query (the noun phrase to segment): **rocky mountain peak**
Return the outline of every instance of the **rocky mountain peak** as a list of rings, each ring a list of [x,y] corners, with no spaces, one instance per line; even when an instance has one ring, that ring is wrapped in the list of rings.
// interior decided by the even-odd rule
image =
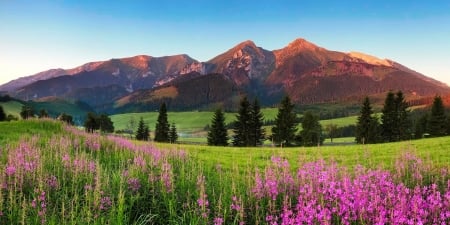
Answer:
[[[348,53],[348,55],[354,58],[360,59],[369,64],[375,65],[388,66],[388,67],[392,66],[391,62],[389,60],[385,59],[380,59],[374,56],[358,52],[352,52]]]
[[[290,43],[289,43],[287,47],[288,49],[297,50],[305,49],[310,50],[315,50],[324,49],[310,42],[305,39],[301,38],[298,38],[296,39]]]

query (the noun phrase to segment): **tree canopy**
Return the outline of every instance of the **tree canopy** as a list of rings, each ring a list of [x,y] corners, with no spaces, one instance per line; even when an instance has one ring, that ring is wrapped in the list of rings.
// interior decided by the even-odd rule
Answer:
[[[208,132],[207,141],[208,141],[208,145],[221,146],[227,146],[228,144],[228,137],[227,130],[225,126],[225,118],[223,113],[221,109],[217,109],[214,114],[211,124],[210,129]]]
[[[290,146],[295,139],[295,135],[297,130],[298,120],[296,115],[294,111],[294,104],[292,104],[290,98],[287,96],[283,98],[280,104],[276,118],[274,127],[272,127],[272,136],[273,140],[276,144],[280,144],[286,146]]]
[[[314,146],[321,145],[323,142],[322,131],[322,127],[320,123],[319,122],[319,117],[315,115],[314,115],[310,112],[306,112],[303,117],[302,124],[302,130],[300,131],[300,135],[301,145],[306,146]]]
[[[432,136],[442,136],[446,135],[446,127],[447,117],[445,113],[445,110],[442,99],[439,95],[434,98],[433,104],[431,109],[431,113],[428,122],[428,133]]]
[[[162,103],[160,107],[158,116],[157,121],[155,127],[155,135],[154,140],[157,142],[169,142],[169,133],[170,127],[168,121],[167,111],[166,104],[164,103]]]
[[[356,136],[356,142],[364,144],[375,143],[379,142],[380,137],[379,124],[378,120],[374,115],[373,117],[373,112],[370,101],[367,96],[364,100],[363,105],[361,109],[360,114],[357,119]]]

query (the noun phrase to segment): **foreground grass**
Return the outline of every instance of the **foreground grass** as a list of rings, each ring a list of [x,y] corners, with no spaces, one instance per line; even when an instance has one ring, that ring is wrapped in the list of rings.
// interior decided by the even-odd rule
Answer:
[[[220,165],[225,168],[231,169],[237,167],[243,169],[255,165],[262,167],[266,165],[268,159],[275,154],[287,159],[294,168],[298,168],[299,163],[321,160],[332,161],[337,162],[338,164],[352,168],[358,165],[362,165],[366,167],[375,169],[379,168],[393,170],[395,169],[395,160],[402,154],[406,152],[410,152],[415,154],[424,159],[430,166],[437,167],[445,167],[450,165],[450,137],[443,137],[439,138],[434,138],[393,143],[365,145],[341,145],[331,146],[309,147],[275,148],[277,147],[248,148],[236,147],[220,147],[189,145],[177,145],[176,148],[186,150],[194,157],[211,166]],[[174,145],[158,144],[162,148],[174,148]],[[352,139],[344,139],[344,141],[349,141]]]
[[[31,120],[12,123],[0,123],[0,185],[0,224],[218,224],[407,224],[448,224],[450,220],[449,154],[450,138],[441,138],[391,144],[342,146],[306,148],[239,148],[157,144],[132,141],[117,137],[89,134],[53,121]]]

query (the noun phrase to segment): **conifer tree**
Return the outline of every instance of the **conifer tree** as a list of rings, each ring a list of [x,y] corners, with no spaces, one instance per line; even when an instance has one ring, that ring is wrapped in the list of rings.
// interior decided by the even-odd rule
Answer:
[[[148,125],[145,125],[144,129],[143,138],[144,141],[149,141],[150,139],[150,130]]]
[[[172,125],[170,129],[169,135],[169,139],[170,143],[176,143],[178,139],[177,129],[176,128],[175,123],[172,123]]]
[[[7,116],[6,115],[2,106],[0,104],[0,121],[5,121]]]
[[[250,138],[251,132],[251,127],[252,123],[251,118],[251,113],[250,104],[247,98],[248,97],[243,97],[240,102],[240,106],[238,112],[236,116],[236,120],[234,123],[234,130],[233,128],[234,133],[232,142],[234,146],[248,146],[252,145]]]
[[[431,111],[431,114],[429,118],[429,121],[427,129],[428,129],[428,133],[432,136],[439,137],[437,136],[442,136],[446,135],[446,123],[447,119],[443,102],[440,96],[436,96],[434,99]]]
[[[208,145],[221,146],[227,146],[228,144],[228,138],[227,131],[225,125],[225,118],[223,113],[221,109],[217,109],[213,117],[207,139],[208,143]]]
[[[395,102],[397,118],[397,126],[396,128],[398,136],[396,137],[396,141],[407,140],[411,139],[412,135],[412,123],[410,117],[410,112],[408,109],[408,104],[405,99],[402,92],[400,90],[398,93],[397,91]]]
[[[262,112],[258,101],[256,97],[252,105],[251,104],[250,119],[250,145],[253,146],[258,146],[262,145],[265,139],[265,130],[263,129],[264,121],[264,116]]]
[[[418,139],[422,138],[427,131],[428,119],[428,114],[425,114],[421,116],[416,122],[414,135],[416,139]]]
[[[302,125],[302,129],[300,133],[301,139],[301,144],[304,146],[315,146],[320,145],[323,143],[322,132],[322,127],[320,123],[319,124],[319,120],[318,116],[313,115],[311,112],[306,112],[303,117]]]
[[[290,146],[295,139],[295,134],[297,130],[298,121],[296,115],[294,111],[294,104],[292,104],[290,98],[287,96],[282,99],[275,121],[275,125],[272,128],[272,136],[273,140],[276,144],[280,144],[283,146]]]
[[[378,119],[372,115],[373,113],[369,98],[367,96],[364,100],[363,105],[360,112],[360,115],[357,120],[356,133],[356,142],[364,144],[375,143],[379,142],[380,136],[379,126]]]
[[[141,140],[148,141],[149,137],[149,129],[147,125],[144,122],[143,118],[141,117],[139,121],[138,126],[136,133],[136,138],[137,140]]]
[[[156,125],[155,126],[155,135],[154,140],[157,142],[169,142],[169,133],[170,127],[168,121],[167,111],[166,104],[164,103],[162,103],[159,110],[159,113]]]
[[[387,95],[385,101],[384,106],[382,110],[381,122],[382,138],[384,142],[388,142],[397,141],[398,133],[398,122],[396,108],[395,96],[393,92],[389,91]]]

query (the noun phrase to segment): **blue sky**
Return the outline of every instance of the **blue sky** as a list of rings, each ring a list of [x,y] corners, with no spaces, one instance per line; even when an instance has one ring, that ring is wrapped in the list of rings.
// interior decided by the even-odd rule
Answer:
[[[342,1],[303,0],[289,1],[245,1],[241,0],[211,1],[202,0],[194,1],[52,1],[18,1],[0,0],[0,84],[18,77],[29,75],[52,68],[70,68],[92,61],[99,61],[142,54],[161,56],[185,53],[200,61],[206,61],[245,40],[253,40],[257,45],[269,50],[282,48],[295,39],[301,37],[328,49],[346,52],[357,51],[394,60],[431,77],[450,84],[450,1],[418,1],[414,0]]]

